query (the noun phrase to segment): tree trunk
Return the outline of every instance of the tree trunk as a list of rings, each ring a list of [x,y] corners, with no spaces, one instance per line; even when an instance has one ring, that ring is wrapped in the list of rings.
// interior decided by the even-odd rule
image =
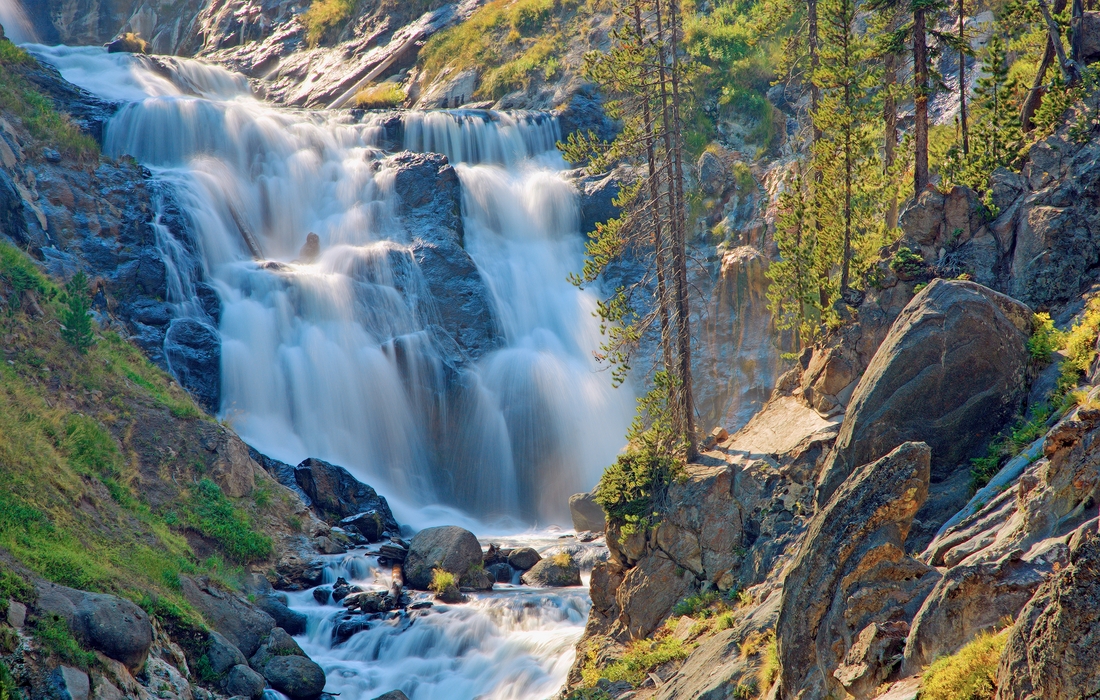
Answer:
[[[897,132],[897,112],[896,99],[894,94],[897,77],[897,56],[889,53],[885,58],[883,115],[884,123],[884,171],[889,174],[894,166],[896,158]],[[888,229],[896,228],[898,221],[898,199],[896,191],[892,191],[887,209],[886,224]]]
[[[1071,43],[1071,60],[1077,66],[1081,66],[1081,57],[1083,45],[1083,17],[1084,9],[1082,0],[1073,0],[1072,10],[1071,29],[1072,34]]]
[[[1067,58],[1061,41],[1060,30],[1052,16],[1045,0],[1037,0],[1048,28],[1049,40],[1052,43],[1062,71],[1064,80],[1067,85],[1075,85],[1079,79],[1079,70],[1077,64]]]
[[[1055,49],[1053,42],[1049,36],[1035,78],[1022,106],[1020,120],[1023,131],[1028,133],[1033,127],[1032,120],[1041,102],[1044,91],[1042,87],[1047,73],[1054,59]],[[1055,0],[1054,12],[1059,13],[1064,11],[1066,0]]]
[[[959,59],[960,63],[959,68],[960,125],[962,150],[964,154],[969,154],[968,124],[967,119],[967,106],[966,102],[967,96],[966,69],[965,64],[966,60],[965,43],[965,0],[958,0],[959,44],[960,42]]]
[[[922,7],[914,11],[913,42],[915,94],[914,155],[914,198],[918,198],[926,188],[929,182],[928,161],[928,100],[929,96],[928,51],[926,40],[925,11]]]

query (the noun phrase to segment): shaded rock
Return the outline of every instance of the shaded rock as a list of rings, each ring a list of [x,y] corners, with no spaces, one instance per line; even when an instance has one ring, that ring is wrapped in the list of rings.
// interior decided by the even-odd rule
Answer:
[[[347,548],[343,545],[326,536],[320,536],[313,539],[314,545],[318,552],[329,555],[336,554],[343,554],[347,552]]]
[[[400,690],[394,690],[383,694],[373,699],[374,700],[409,700],[408,696]]]
[[[1069,565],[1043,584],[1025,608],[1011,631],[997,674],[997,700],[1067,700],[1100,696],[1100,647],[1095,643],[1100,634],[1100,537],[1093,526],[1074,535],[1070,545]]]
[[[619,194],[622,185],[621,174],[617,171],[606,174],[592,175],[583,169],[565,172],[564,176],[571,181],[576,190],[580,208],[580,232],[586,236],[595,230],[598,223],[603,223],[619,215],[620,211],[613,201]]]
[[[1031,329],[1031,312],[1025,305],[972,282],[934,280],[915,297],[900,314],[856,387],[833,450],[822,472],[815,501],[820,508],[858,465],[871,462],[906,440],[922,440],[932,448],[932,482],[943,481],[982,449],[985,444],[1018,409],[1026,393],[1026,371],[1029,359],[1026,344]]]
[[[272,594],[256,596],[255,605],[274,619],[276,625],[291,635],[305,634],[308,619],[305,614],[290,609],[283,600]]]
[[[319,697],[324,689],[326,681],[323,669],[309,658],[302,656],[280,656],[272,659],[265,665],[263,675],[272,687],[295,700],[305,700]]]
[[[290,656],[307,656],[301,648],[287,633],[280,628],[275,628],[268,639],[264,642],[247,663],[254,669],[266,675],[265,669],[272,659]]]
[[[148,656],[153,639],[153,628],[148,616],[143,610],[131,602],[108,594],[90,593],[48,583],[36,584],[37,594],[36,608],[40,613],[56,615],[67,622],[74,635],[85,644],[120,662],[133,672],[139,670]]]
[[[314,598],[320,605],[327,605],[331,599],[332,591],[331,587],[317,587],[311,592]]]
[[[266,683],[263,677],[244,664],[239,664],[231,668],[225,680],[225,690],[231,696],[242,696],[257,699],[262,697]]]
[[[90,678],[85,672],[69,666],[61,665],[50,675],[50,684],[60,700],[89,700],[90,692]]]
[[[184,596],[202,615],[209,624],[247,657],[253,655],[275,627],[275,620],[265,612],[252,608],[246,602],[231,594],[218,588],[206,578],[194,578],[187,576],[181,576],[182,592]]]
[[[909,625],[903,621],[883,623],[872,623],[862,630],[846,654],[842,663],[832,674],[850,695],[859,698],[873,697],[881,685],[893,671],[899,662],[909,629]]]
[[[247,660],[243,653],[231,642],[225,637],[217,632],[211,632],[206,653],[206,657],[214,673],[220,676],[226,673],[232,668],[239,665],[247,665]]]
[[[603,102],[597,86],[592,84],[585,84],[576,91],[565,105],[557,114],[559,126],[563,139],[567,139],[572,132],[584,135],[591,131],[601,140],[610,141],[616,136],[620,129],[619,125],[607,117],[603,107]]]
[[[360,513],[374,511],[381,517],[386,529],[396,533],[399,528],[386,501],[371,487],[360,482],[344,468],[315,458],[309,458],[299,464],[294,471],[296,483],[308,497],[318,513],[335,522]]]
[[[411,541],[409,551],[403,566],[405,582],[408,587],[418,590],[427,590],[432,580],[432,569],[439,568],[454,574],[460,582],[472,568],[481,567],[483,560],[483,554],[479,543],[475,535],[467,530],[454,526],[443,526],[423,529]]]
[[[606,527],[606,515],[602,507],[596,502],[592,493],[579,493],[569,497],[569,504],[572,521],[575,530],[579,531],[603,532]]]
[[[313,232],[309,232],[305,242],[299,251],[298,256],[298,261],[305,263],[313,263],[319,258],[321,250],[319,236]]]
[[[842,694],[844,689],[834,672],[842,665],[857,638],[870,625],[909,621],[938,574],[934,570],[906,555],[904,545],[912,519],[927,497],[930,471],[930,450],[927,444],[908,442],[881,458],[856,470],[811,521],[802,547],[786,576],[776,629],[782,698],[818,698]],[[865,694],[872,678],[884,676],[888,669],[868,668],[846,678],[855,689]],[[859,660],[864,666],[873,660],[865,654]]]
[[[220,337],[216,329],[192,318],[174,319],[164,338],[164,352],[170,369],[183,387],[187,389],[207,412],[216,413],[220,406],[220,370],[221,352]]]
[[[106,45],[108,53],[137,53],[141,54],[148,53],[148,43],[135,34],[128,33],[120,36]]]
[[[386,524],[382,515],[376,509],[345,518],[340,521],[340,526],[345,529],[357,532],[369,542],[374,543],[381,540],[386,529]]]
[[[530,547],[524,547],[513,550],[507,557],[507,562],[513,567],[522,571],[527,571],[537,564],[542,558],[537,551]]]
[[[705,150],[699,158],[697,165],[699,173],[699,181],[704,193],[710,196],[716,196],[722,194],[728,186],[731,174],[728,164],[718,155],[710,150]]]
[[[511,583],[515,569],[506,562],[497,562],[486,567],[487,572],[497,583]]]
[[[581,585],[580,568],[570,556],[567,563],[558,563],[555,558],[542,559],[522,575],[521,579],[523,583],[530,586],[545,587],[554,587],[577,586]]]

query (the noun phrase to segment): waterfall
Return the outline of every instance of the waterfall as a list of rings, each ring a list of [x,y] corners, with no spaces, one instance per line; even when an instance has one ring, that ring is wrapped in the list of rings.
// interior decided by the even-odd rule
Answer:
[[[108,54],[100,48],[28,47],[76,84],[122,105],[105,130],[104,154],[133,156],[166,185],[194,232],[194,241],[181,242],[155,220],[156,236],[170,272],[169,295],[181,315],[218,329],[221,340],[221,417],[260,452],[292,464],[312,455],[342,465],[389,497],[399,518],[421,527],[465,513],[483,523],[508,521],[528,524],[568,522],[567,496],[591,488],[622,446],[633,403],[628,390],[613,388],[592,357],[600,342],[594,295],[571,286],[566,276],[581,267],[584,253],[575,191],[559,174],[566,166],[554,147],[559,135],[555,119],[546,114],[462,110],[400,115],[404,149],[446,154],[461,183],[461,256],[472,261],[471,278],[486,291],[496,337],[487,352],[462,354],[440,330],[452,310],[435,297],[440,278],[427,276],[414,254],[423,231],[410,228],[395,190],[396,167],[386,154],[388,117],[274,108],[252,96],[245,78],[216,67],[182,59]],[[195,297],[195,280],[201,275],[221,299],[217,319]],[[297,260],[308,231],[318,234],[321,253],[314,259]],[[193,266],[185,257],[187,247],[196,253]]]

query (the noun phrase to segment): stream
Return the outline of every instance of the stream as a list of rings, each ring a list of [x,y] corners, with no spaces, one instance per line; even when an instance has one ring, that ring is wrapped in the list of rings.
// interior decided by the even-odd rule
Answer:
[[[560,133],[552,115],[468,110],[388,113],[283,109],[255,98],[245,77],[194,60],[109,54],[103,48],[25,45],[34,55],[58,68],[67,80],[121,106],[105,128],[104,155],[133,157],[173,194],[159,202],[154,226],[168,271],[173,323],[220,336],[220,419],[228,421],[246,442],[270,457],[292,464],[313,456],[344,466],[387,498],[399,522],[416,529],[442,524],[463,525],[488,541],[552,552],[568,537],[568,495],[591,488],[621,448],[634,404],[629,388],[614,389],[593,358],[601,340],[594,293],[574,288],[567,276],[581,269],[584,254],[577,197],[555,145]],[[309,615],[308,633],[297,641],[327,671],[327,690],[345,700],[367,700],[398,687],[414,700],[553,697],[564,681],[590,608],[586,587],[550,590],[498,584],[495,592],[473,595],[470,603],[408,611],[332,645],[332,629],[340,606],[319,604],[309,591],[290,594],[290,606]],[[453,167],[461,189],[461,230],[456,234],[405,216],[395,189],[396,168],[390,152],[443,153]],[[326,558],[326,583],[341,577],[365,587],[388,587],[389,579],[366,549]],[[471,274],[455,280],[427,267],[435,250],[450,256],[443,269],[472,260]],[[440,302],[433,289],[462,283],[454,299],[486,299],[485,309]],[[185,237],[164,223],[172,208],[181,212],[191,232]],[[318,255],[300,253],[308,233],[317,233]],[[202,293],[212,288],[219,310],[213,314]],[[430,242],[457,234],[461,247]],[[394,119],[400,120],[400,143],[391,145]]]

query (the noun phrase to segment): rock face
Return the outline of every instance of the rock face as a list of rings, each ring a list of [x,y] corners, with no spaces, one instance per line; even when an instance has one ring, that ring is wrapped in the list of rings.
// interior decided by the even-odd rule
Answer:
[[[107,594],[90,593],[52,584],[42,583],[37,586],[37,609],[40,614],[56,615],[67,622],[74,635],[86,645],[123,664],[133,672],[139,671],[149,654],[153,639],[153,628],[148,616],[142,609],[129,601]]]
[[[427,590],[432,580],[432,572],[434,568],[440,568],[453,574],[459,579],[461,586],[471,570],[482,564],[483,558],[481,547],[475,535],[465,529],[454,526],[443,526],[423,529],[410,542],[409,552],[403,566],[404,577],[406,585],[416,590]]]
[[[1100,696],[1100,649],[1095,642],[1100,632],[1100,538],[1095,525],[1075,535],[1071,543],[1068,565],[1040,587],[1033,599],[1027,604],[1013,628],[1002,657],[997,679],[997,700],[1065,700]]]
[[[373,488],[358,481],[346,469],[315,458],[308,458],[294,469],[294,477],[297,484],[310,500],[315,510],[335,522],[348,517],[371,512],[377,513],[386,529],[393,533],[399,532],[399,528],[386,501]]]
[[[811,521],[801,549],[786,577],[776,630],[780,665],[780,698],[821,698],[846,692],[869,698],[891,669],[874,665],[875,656],[858,653],[846,659],[854,644],[873,625],[909,621],[938,574],[933,569],[905,555],[904,544],[912,519],[928,495],[931,450],[926,444],[908,442],[881,458],[856,470]],[[848,666],[838,676],[833,674],[843,665]]]
[[[193,578],[182,575],[181,580],[183,595],[202,615],[209,624],[247,657],[253,655],[276,626],[274,619],[268,614],[253,608],[235,596],[220,589],[204,578]]]
[[[556,587],[577,586],[581,585],[580,570],[578,565],[571,559],[565,564],[557,563],[553,557],[541,560],[523,574],[522,579],[523,583],[530,586],[545,587]]]
[[[323,691],[326,681],[323,669],[313,661],[303,656],[280,656],[269,661],[264,668],[264,676],[272,687],[295,700],[305,700],[319,697]]]
[[[904,441],[924,440],[932,449],[932,481],[947,480],[959,466],[978,453],[988,439],[1016,412],[1026,394],[1027,342],[1031,327],[1031,311],[1020,303],[972,282],[934,280],[908,304],[896,321],[856,387],[835,446],[819,481],[817,504],[822,507],[856,466],[873,461]]]
[[[578,532],[588,531],[593,532],[603,532],[606,526],[606,516],[602,507],[596,502],[592,493],[579,493],[570,497],[569,504],[573,527]]]

